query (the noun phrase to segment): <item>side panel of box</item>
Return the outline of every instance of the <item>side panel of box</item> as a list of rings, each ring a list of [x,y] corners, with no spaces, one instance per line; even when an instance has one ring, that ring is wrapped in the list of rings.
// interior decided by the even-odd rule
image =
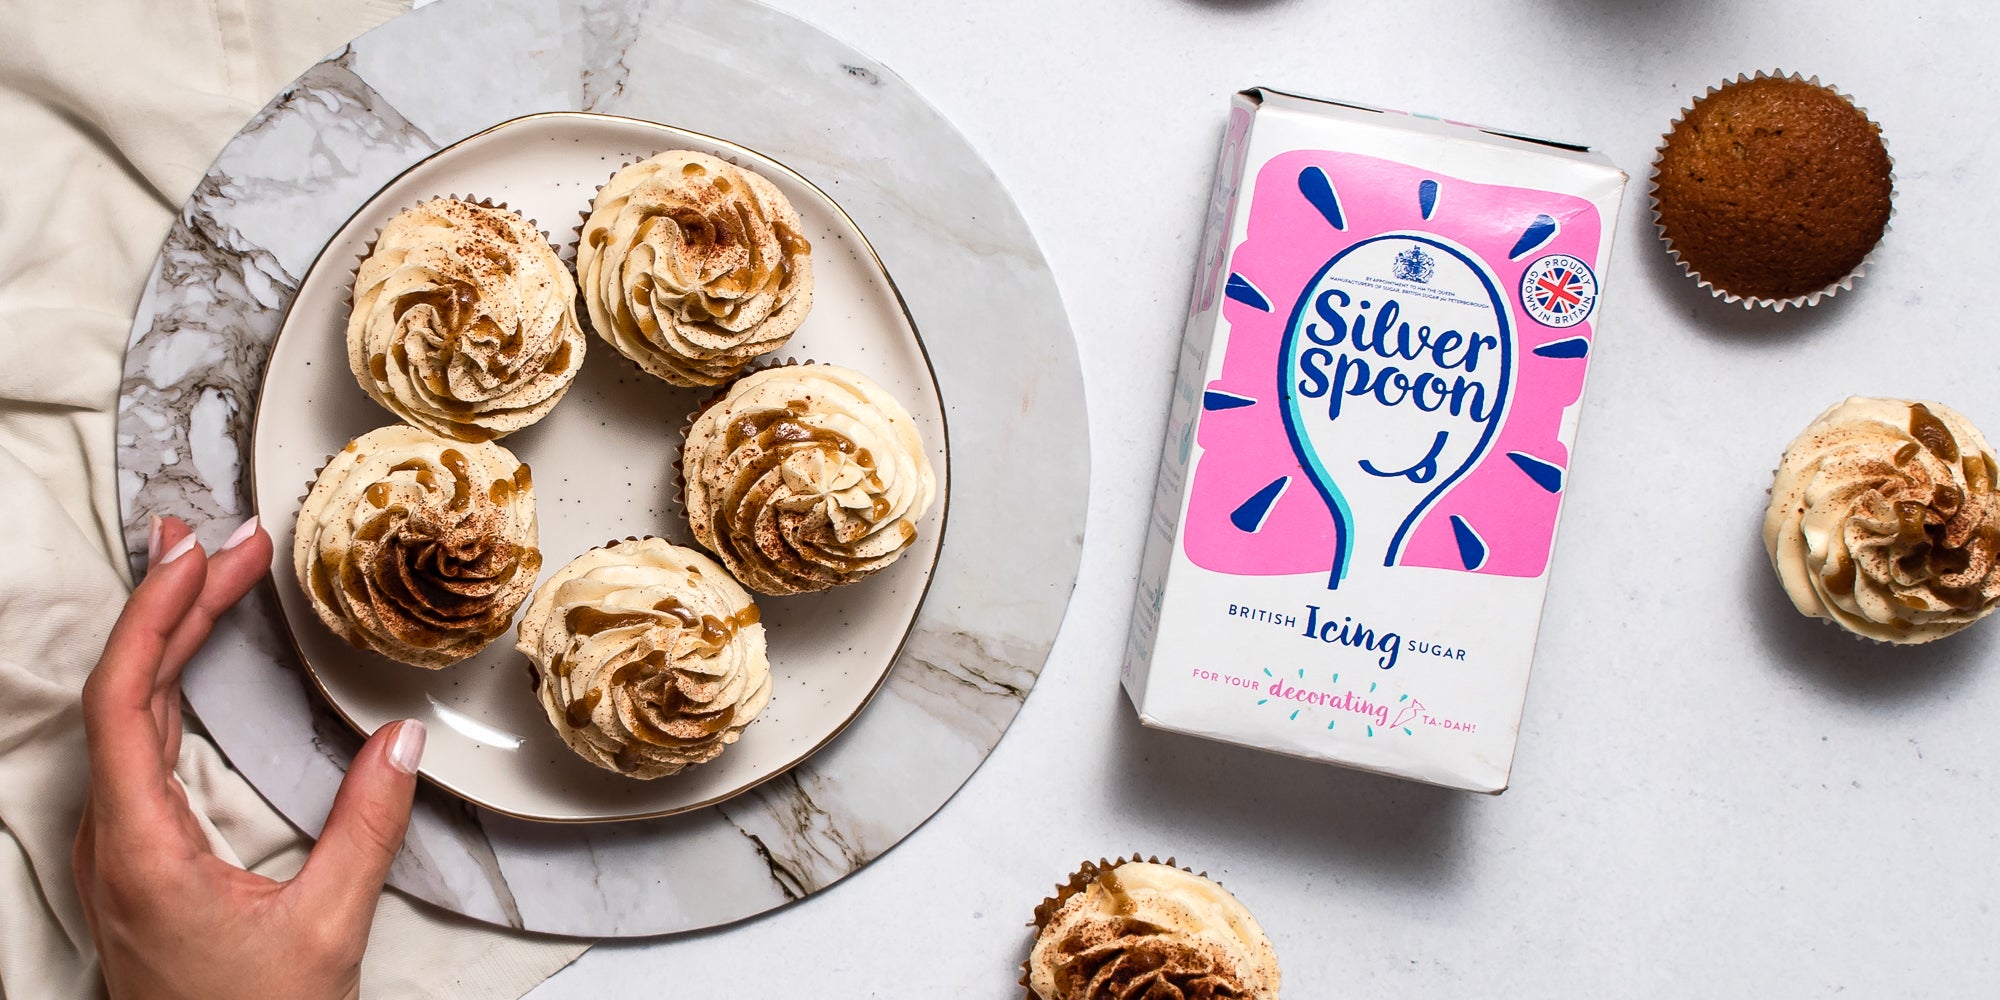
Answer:
[[[1187,474],[1200,407],[1201,390],[1225,293],[1224,270],[1236,221],[1235,210],[1243,176],[1255,103],[1241,94],[1235,99],[1219,155],[1198,253],[1196,275],[1174,381],[1172,399],[1125,656],[1120,678],[1137,710],[1144,716],[1147,675],[1159,630],[1161,612],[1187,486]]]

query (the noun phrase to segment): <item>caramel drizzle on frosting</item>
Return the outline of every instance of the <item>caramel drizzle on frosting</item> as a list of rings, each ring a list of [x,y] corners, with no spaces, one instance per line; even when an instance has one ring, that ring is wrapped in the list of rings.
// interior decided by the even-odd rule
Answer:
[[[815,449],[832,462],[850,454],[858,465],[872,466],[872,457],[844,436],[803,424],[790,409],[749,414],[730,424],[726,446],[734,452],[752,444],[754,457],[740,465],[734,485],[745,494],[755,495],[763,491],[758,484],[777,471],[791,453],[801,449]],[[778,535],[802,565],[821,566],[839,575],[855,575],[867,571],[871,558],[851,555],[851,547],[830,533],[801,530],[808,518],[800,513],[780,510],[775,516],[780,528]],[[770,515],[770,508],[744,505],[733,512],[729,522],[737,537],[755,537],[759,522]],[[888,512],[889,503],[878,496],[872,500],[867,517],[875,522]],[[739,559],[755,561],[757,554],[770,555],[760,546],[753,550],[737,549]],[[882,489],[881,479],[870,472],[865,481],[874,490]],[[908,528],[904,541],[915,539],[914,527],[905,522],[898,528]]]
[[[353,643],[420,666],[443,666],[476,652],[509,626],[514,611],[527,594],[540,565],[531,498],[515,503],[516,481],[527,482],[526,468],[496,445],[451,445],[414,428],[392,427],[363,435],[360,448],[335,457],[309,495],[300,519],[299,540],[306,554],[301,576],[322,615]],[[504,499],[475,486],[475,478],[505,469],[493,482],[508,484]],[[475,462],[461,448],[485,448]],[[413,457],[391,462],[389,457],[408,452]]]
[[[804,365],[765,370],[738,382],[726,397],[698,416],[690,430],[682,464],[689,491],[690,521],[698,540],[718,553],[734,574],[755,590],[775,594],[805,593],[860,579],[892,563],[916,538],[915,523],[935,490],[928,463],[901,407],[859,374],[828,366]],[[876,454],[882,447],[894,447],[893,454]]]
[[[570,745],[598,765],[644,777],[657,777],[712,758],[762,709],[770,688],[764,649],[759,609],[726,573],[703,556],[656,539],[634,540],[587,552],[546,582],[522,623],[521,649],[545,667],[539,692]]]
[[[546,239],[522,218],[505,210],[445,197],[415,206],[392,218],[358,270],[348,335],[351,366],[366,392],[404,419],[434,432],[467,441],[483,441],[516,430],[543,417],[567,389],[581,361],[582,331],[575,314],[575,284]]]
[[[648,371],[672,383],[687,386],[717,385],[739,371],[757,356],[778,349],[792,335],[810,307],[812,287],[811,247],[796,211],[774,185],[757,174],[706,154],[674,149],[622,169],[598,192],[580,234],[578,273],[593,326],[600,335]]]
[[[1832,409],[1793,443],[1782,463],[1766,523],[1766,542],[1794,600],[1806,613],[1835,618],[1850,628],[1880,638],[1900,638],[1921,627],[1929,637],[1960,627],[2000,604],[2000,503],[1995,462],[1983,441],[1957,414],[1940,414],[1926,404],[1856,398]]]
[[[1977,605],[2000,550],[2000,513],[1991,499],[1995,478],[1989,456],[1964,456],[1953,433],[1923,403],[1909,406],[1908,431],[1914,440],[1901,446],[1873,478],[1871,492],[1856,499],[1856,516],[1889,535],[1889,578],[1907,587],[1928,583],[1925,592],[1901,588],[1889,594],[1889,601],[1912,612],[1933,610],[1933,599],[1949,606]],[[1844,596],[1853,594],[1860,568],[1845,549],[1837,550],[1822,578],[1829,593]],[[1938,480],[1928,464],[1919,459],[1923,452],[1965,477],[1966,489]]]
[[[1249,953],[1237,954],[1221,939],[1201,933],[1157,909],[1158,903],[1144,903],[1122,881],[1117,866],[1096,867],[1087,891],[1074,894],[1057,911],[1043,933],[1056,935],[1043,959],[1052,993],[1041,1000],[1218,1000],[1275,997],[1277,982],[1262,983],[1246,978],[1245,962],[1254,967],[1258,961]]]

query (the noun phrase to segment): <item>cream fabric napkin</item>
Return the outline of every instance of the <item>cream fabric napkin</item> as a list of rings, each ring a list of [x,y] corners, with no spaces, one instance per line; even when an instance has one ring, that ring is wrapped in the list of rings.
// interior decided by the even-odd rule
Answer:
[[[407,9],[407,0],[0,0],[0,398],[0,998],[102,996],[95,957],[69,872],[69,850],[81,807],[85,759],[78,694],[126,591],[115,484],[114,427],[124,348],[137,297],[174,213],[227,139],[290,79],[354,35]],[[588,942],[503,933],[390,893],[378,911],[363,974],[364,997],[515,998],[574,959]],[[310,845],[201,739],[189,735],[177,770],[220,855],[275,878],[296,872]]]

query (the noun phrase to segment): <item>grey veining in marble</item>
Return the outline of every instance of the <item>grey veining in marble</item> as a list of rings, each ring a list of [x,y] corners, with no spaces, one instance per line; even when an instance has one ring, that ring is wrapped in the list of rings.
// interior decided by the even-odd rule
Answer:
[[[136,318],[120,411],[120,484],[128,548],[140,565],[149,514],[186,517],[211,545],[249,509],[243,460],[269,345],[302,273],[355,206],[409,164],[492,123],[532,111],[578,109],[640,117],[725,137],[771,154],[816,181],[860,223],[894,275],[925,338],[949,410],[955,478],[943,558],[911,638],[875,701],[842,736],[784,776],[707,810],[653,821],[579,826],[536,824],[489,814],[426,786],[391,884],[440,905],[491,923],[577,935],[650,935],[727,924],[824,889],[896,844],[946,802],[998,742],[1035,680],[1066,609],[1079,558],[1088,469],[1081,373],[1054,283],[1021,218],[992,174],[945,120],[887,69],[796,20],[749,3],[619,0],[438,2],[365,35],[290,85],[228,145],[170,232]],[[231,761],[296,825],[316,831],[359,738],[320,702],[300,673],[267,593],[227,618],[186,678],[189,699]]]
[[[357,204],[409,163],[439,148],[355,73],[352,46],[310,69],[262,110],[222,152],[171,228],[137,310],[120,401],[118,465],[127,544],[139,572],[151,513],[179,513],[201,529],[204,544],[216,545],[247,508],[242,466],[265,356],[297,284],[330,233],[297,220],[334,215],[344,222],[343,207]]]

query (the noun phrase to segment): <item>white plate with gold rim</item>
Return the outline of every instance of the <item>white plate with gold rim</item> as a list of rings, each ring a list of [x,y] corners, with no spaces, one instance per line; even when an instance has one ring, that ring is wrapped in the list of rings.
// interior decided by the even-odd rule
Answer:
[[[271,353],[253,433],[252,482],[255,505],[275,543],[273,578],[289,632],[314,682],[336,711],[364,733],[406,716],[424,720],[431,733],[421,774],[475,805],[520,818],[557,822],[597,822],[671,815],[719,802],[784,772],[828,742],[861,712],[883,680],[915,621],[939,553],[949,492],[944,405],[923,344],[890,277],[853,221],[810,181],[765,156],[719,139],[645,121],[560,111],[509,120],[442,149],[386,184],[337,232],[304,277]],[[595,767],[573,753],[551,727],[532,688],[532,666],[515,648],[512,629],[474,658],[437,672],[406,666],[348,646],[317,619],[291,569],[293,528],[302,496],[330,455],[367,430],[396,422],[357,386],[346,358],[347,297],[355,265],[379,229],[399,210],[431,197],[456,194],[503,203],[538,223],[571,262],[577,226],[599,185],[626,163],[669,148],[700,150],[757,171],[774,182],[797,208],[814,247],[814,306],[779,358],[813,359],[861,370],[898,396],[917,423],[939,480],[938,501],[918,524],[918,540],[895,565],[859,583],[817,595],[757,599],[767,631],[774,684],[771,704],[720,758],[671,776],[643,782]],[[581,552],[615,538],[651,534],[692,545],[676,499],[675,461],[684,419],[716,390],[679,389],[652,378],[592,334],[582,369],[568,396],[538,424],[499,441],[534,470],[543,579]]]

